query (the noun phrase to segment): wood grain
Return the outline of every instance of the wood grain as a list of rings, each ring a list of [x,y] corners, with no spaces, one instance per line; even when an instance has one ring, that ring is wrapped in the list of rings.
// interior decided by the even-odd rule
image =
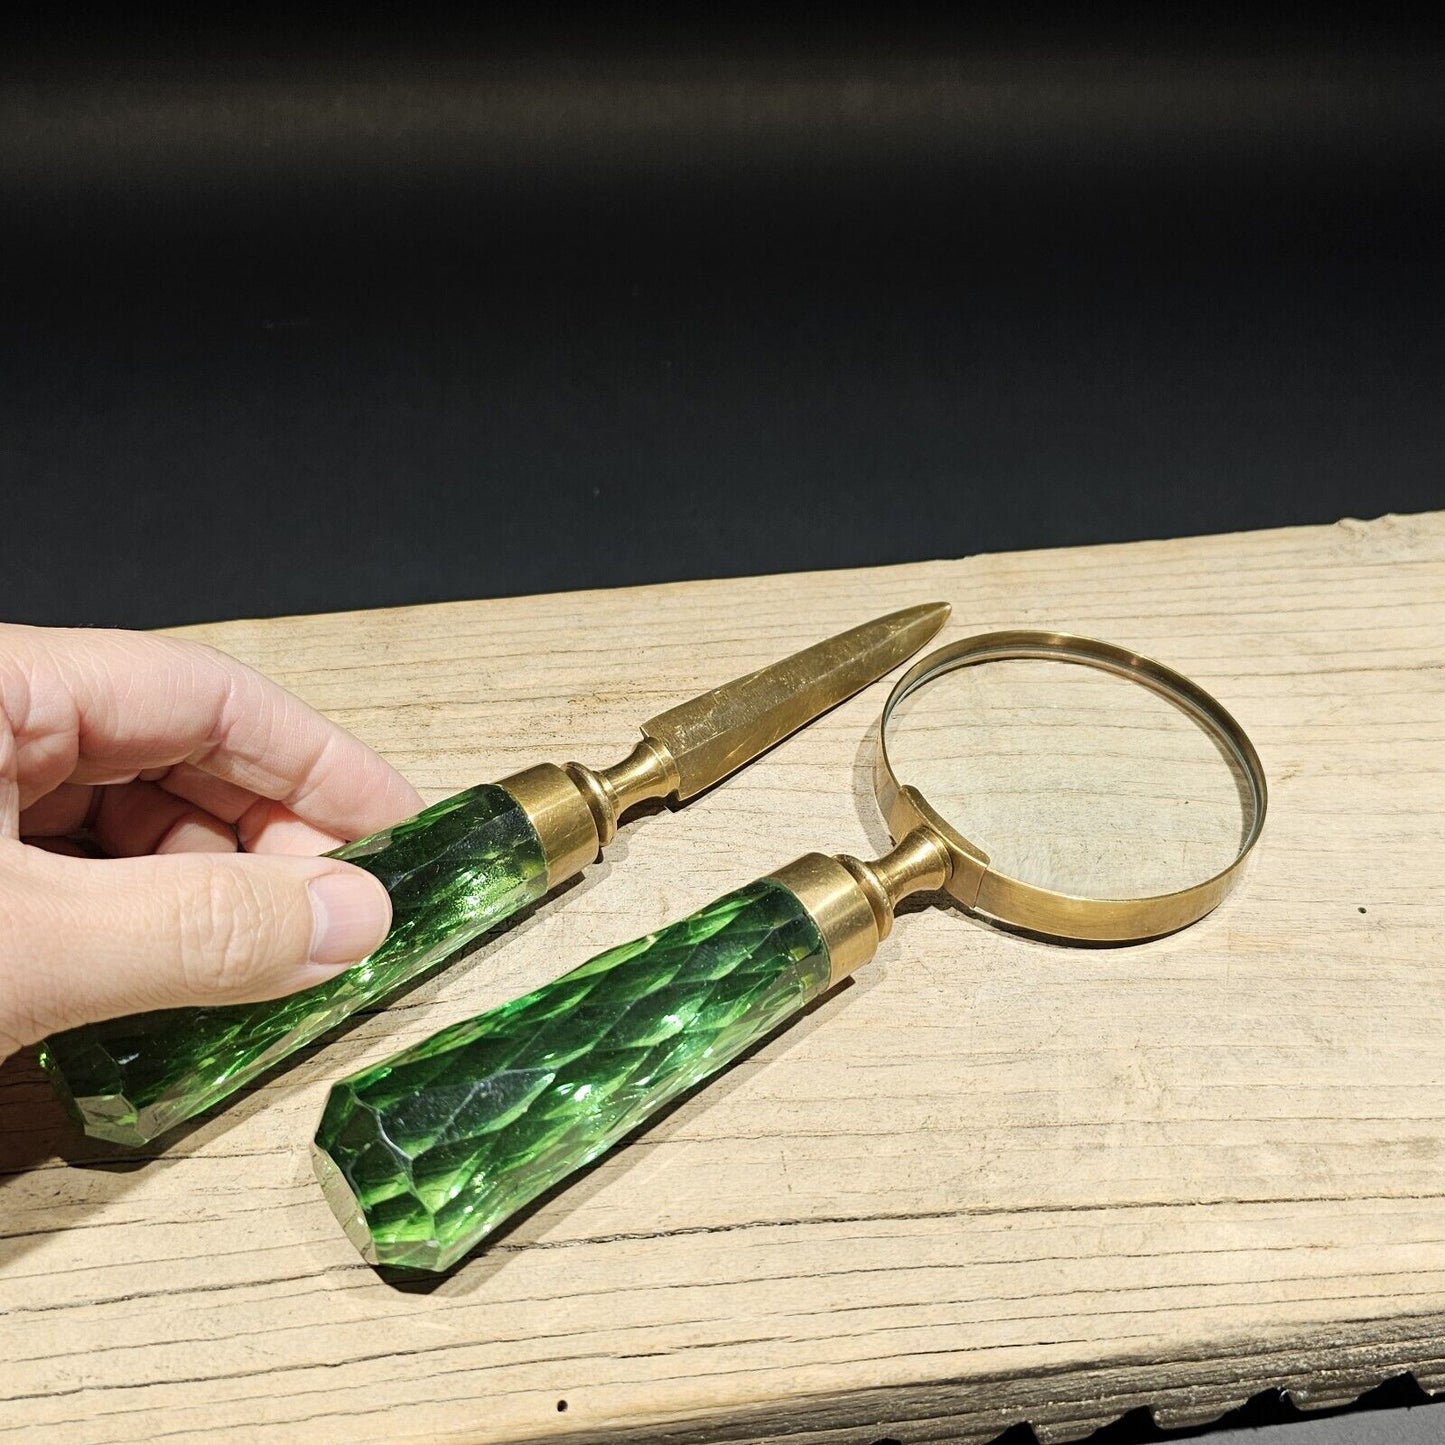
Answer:
[[[869,792],[867,735],[885,690],[877,685],[687,808],[630,823],[601,863],[502,937],[138,1162],[73,1134],[29,1060],[0,1069],[0,1434],[81,1442],[203,1439],[228,1430],[256,1440],[983,1440],[1024,1419],[1046,1440],[1073,1438],[1141,1404],[1168,1424],[1210,1418],[1266,1386],[1287,1386],[1304,1405],[1334,1404],[1407,1369],[1435,1389],[1445,1377],[1445,514],[1277,532],[851,571],[209,626],[192,631],[280,678],[387,754],[432,798],[544,758],[611,762],[660,707],[878,611],[941,596],[956,608],[945,639],[992,627],[1037,626],[1086,632],[1157,655],[1210,688],[1252,733],[1273,785],[1269,825],[1244,885],[1216,914],[1179,936],[1131,949],[1071,950],[999,934],[955,911],[911,911],[861,975],[432,1288],[402,1287],[359,1262],[315,1187],[306,1148],[329,1081],[812,848],[863,851],[886,842]]]

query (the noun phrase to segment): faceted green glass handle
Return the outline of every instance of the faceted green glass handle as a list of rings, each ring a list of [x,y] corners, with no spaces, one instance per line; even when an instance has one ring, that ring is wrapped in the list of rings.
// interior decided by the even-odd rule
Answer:
[[[316,1136],[315,1163],[330,1204],[365,1257],[374,1263],[437,1271],[448,1268],[529,1201],[592,1160],[671,1100],[722,1067],[824,990],[830,979],[829,952],[818,926],[791,890],[769,878],[722,897],[691,917],[601,955],[528,995],[444,1031],[333,1086]]]
[[[234,1006],[168,1010],[107,1021],[53,1036],[41,1046],[40,1057],[55,1086],[90,1136],[139,1146],[221,1100],[358,1010],[378,1001],[542,895],[547,885],[547,864],[535,828],[512,794],[497,784],[483,784],[438,803],[413,818],[334,852],[372,873],[386,885],[393,902],[393,926],[381,946],[367,958],[323,984],[282,999]]]

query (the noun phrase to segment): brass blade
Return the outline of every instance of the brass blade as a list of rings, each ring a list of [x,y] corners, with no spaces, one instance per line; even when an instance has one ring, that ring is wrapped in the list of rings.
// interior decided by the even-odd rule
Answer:
[[[801,727],[904,662],[939,631],[951,611],[945,602],[910,607],[870,621],[712,690],[644,722],[642,734],[665,747],[675,763],[680,781],[676,794],[682,801],[708,788]]]

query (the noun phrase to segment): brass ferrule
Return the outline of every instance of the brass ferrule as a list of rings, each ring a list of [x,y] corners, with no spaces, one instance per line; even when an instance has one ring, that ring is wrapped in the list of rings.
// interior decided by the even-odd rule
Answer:
[[[837,859],[818,853],[809,853],[771,874],[771,878],[787,887],[800,901],[816,923],[828,949],[830,964],[829,988],[872,959],[881,937],[873,906],[857,879]]]
[[[568,772],[554,764],[541,764],[500,780],[500,785],[513,796],[526,814],[540,840],[547,866],[547,885],[549,889],[582,870],[596,858],[603,843],[588,799]]]
[[[595,822],[601,846],[606,846],[615,836],[619,820],[628,809],[644,801],[667,798],[680,787],[680,779],[676,763],[665,747],[645,736],[627,757],[609,768],[594,770],[575,762],[567,764],[565,771],[585,797]]]

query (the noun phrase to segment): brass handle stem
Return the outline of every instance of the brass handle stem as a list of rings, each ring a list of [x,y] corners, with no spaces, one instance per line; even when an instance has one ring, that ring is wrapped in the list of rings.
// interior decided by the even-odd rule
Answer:
[[[543,763],[501,781],[523,808],[540,838],[547,863],[549,889],[587,867],[616,835],[619,817],[638,802],[670,796],[678,787],[678,767],[664,746],[645,737],[627,758],[607,769],[595,770],[574,762],[563,768]]]
[[[880,941],[891,931],[896,903],[912,892],[945,886],[952,866],[944,841],[925,826],[913,830],[884,857],[867,863],[847,855],[836,857],[810,853],[769,875],[789,888],[813,917],[828,947],[831,967],[830,986],[835,985],[872,958]]]
[[[620,818],[630,808],[644,801],[665,799],[677,791],[680,785],[679,769],[672,756],[663,745],[645,736],[624,760],[607,768],[594,770],[576,762],[566,764],[565,771],[583,793],[596,824],[600,846],[605,847],[615,836]]]
[[[920,826],[912,830],[891,850],[880,858],[866,862],[850,855],[839,855],[838,860],[856,880],[866,896],[874,914],[880,941],[891,932],[896,906],[905,897],[916,892],[941,888],[950,880],[952,864],[946,844],[930,827]]]

